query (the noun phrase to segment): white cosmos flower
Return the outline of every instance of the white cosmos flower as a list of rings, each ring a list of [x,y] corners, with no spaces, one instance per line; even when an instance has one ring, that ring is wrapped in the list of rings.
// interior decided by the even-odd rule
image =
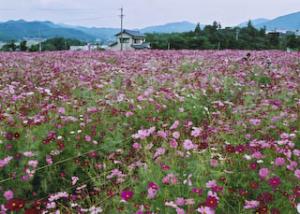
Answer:
[[[245,154],[244,157],[246,160],[251,160],[253,158],[249,155]]]

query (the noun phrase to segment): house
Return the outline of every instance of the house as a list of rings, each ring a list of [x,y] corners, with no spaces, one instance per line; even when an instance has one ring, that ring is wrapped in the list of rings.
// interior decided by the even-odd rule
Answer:
[[[100,45],[96,44],[86,44],[88,45],[80,46],[70,46],[70,50],[73,51],[92,51],[101,49]]]
[[[123,31],[115,35],[117,37],[117,41],[109,46],[109,49],[112,50],[118,51],[121,50],[121,42],[123,45],[123,50],[133,50],[150,49],[150,43],[145,42],[145,38],[144,34],[143,34],[138,31],[127,30],[123,30]]]

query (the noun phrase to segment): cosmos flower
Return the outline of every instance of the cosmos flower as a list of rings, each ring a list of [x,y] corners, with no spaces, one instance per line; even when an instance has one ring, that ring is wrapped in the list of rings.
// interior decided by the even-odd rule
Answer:
[[[133,191],[127,190],[125,190],[121,192],[121,196],[122,200],[126,201],[130,200],[133,196],[134,195]]]
[[[206,199],[205,204],[206,206],[211,208],[214,209],[217,207],[218,203],[218,202],[217,198],[216,198],[212,196],[208,196]]]
[[[300,169],[297,169],[297,171],[296,169],[294,173],[296,177],[300,180]]]
[[[266,178],[269,174],[269,169],[267,168],[261,168],[259,171],[259,176],[262,178]]]
[[[197,209],[197,213],[198,212],[202,214],[215,214],[215,210],[207,206],[201,206],[201,207]]]
[[[185,150],[191,150],[196,148],[196,145],[194,144],[193,143],[191,140],[188,139],[184,141],[183,146]]]
[[[281,166],[285,165],[285,159],[280,157],[277,157],[274,162],[275,165],[277,166]]]
[[[21,199],[12,199],[8,200],[5,204],[5,208],[9,210],[10,211],[18,211],[24,208],[25,204],[25,201]]]
[[[250,119],[249,121],[252,125],[256,126],[260,125],[261,121],[260,119]]]
[[[246,200],[245,203],[244,208],[247,209],[254,209],[258,207],[260,203],[259,201],[255,201],[255,200],[250,201]]]
[[[3,195],[6,200],[10,200],[14,198],[14,194],[12,190],[9,190],[5,191]]]

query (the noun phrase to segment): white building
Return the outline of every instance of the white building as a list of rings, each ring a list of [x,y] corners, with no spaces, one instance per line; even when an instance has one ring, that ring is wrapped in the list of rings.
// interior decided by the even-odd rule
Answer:
[[[115,35],[117,37],[117,41],[109,46],[110,48],[108,49],[112,50],[117,51],[121,50],[121,42],[123,45],[123,50],[127,51],[128,50],[135,50],[146,49],[150,49],[150,43],[145,42],[145,38],[144,34],[143,34],[138,31],[127,30],[123,30],[123,31]]]
[[[73,51],[90,51],[99,50],[101,48],[100,45],[96,44],[86,44],[88,45],[80,46],[70,46],[70,50]]]

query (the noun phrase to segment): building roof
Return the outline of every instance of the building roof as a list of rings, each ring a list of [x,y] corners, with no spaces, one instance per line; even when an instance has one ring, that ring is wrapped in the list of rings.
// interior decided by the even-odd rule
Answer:
[[[146,43],[139,44],[135,44],[131,46],[135,49],[150,49],[150,43],[144,42]]]
[[[124,33],[125,33],[134,37],[144,37],[146,36],[142,33],[138,31],[136,31],[124,29],[123,32]],[[116,33],[116,36],[120,35],[121,33],[120,31],[117,35]]]
[[[118,44],[118,42],[114,42],[110,44],[107,46],[112,47]]]

